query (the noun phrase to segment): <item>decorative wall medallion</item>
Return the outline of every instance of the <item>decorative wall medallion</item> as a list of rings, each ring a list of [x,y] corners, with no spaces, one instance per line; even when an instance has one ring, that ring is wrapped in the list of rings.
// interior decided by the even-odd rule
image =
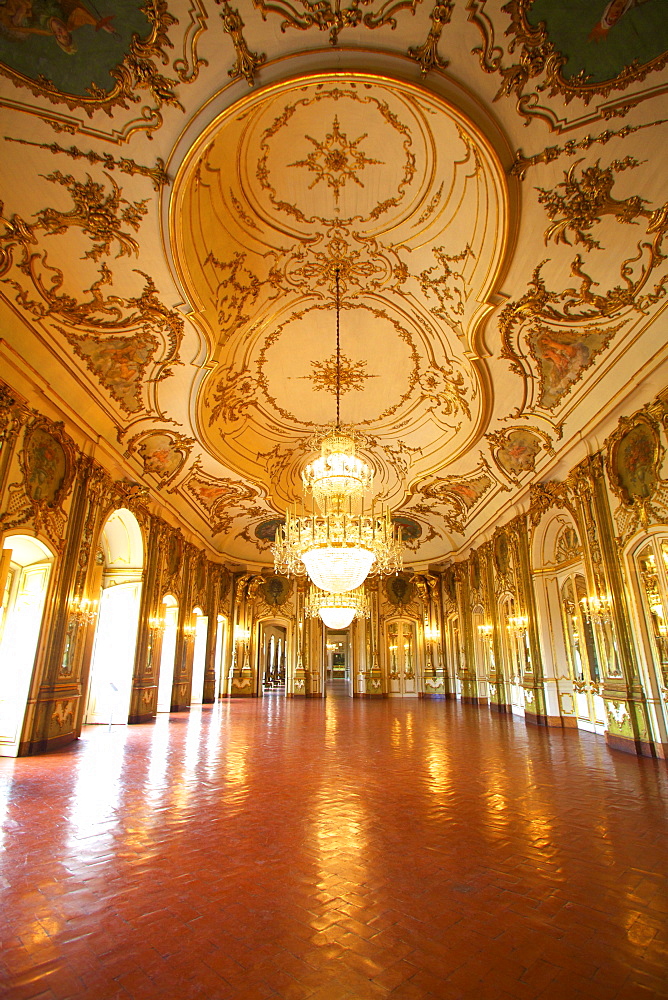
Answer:
[[[479,591],[481,582],[480,563],[479,555],[477,551],[472,551],[469,561],[470,587],[475,592]]]
[[[25,443],[25,481],[27,494],[33,501],[52,506],[61,502],[65,493],[70,486],[73,472],[64,449],[59,441],[42,426],[37,425],[27,431]]]
[[[180,568],[182,559],[183,545],[182,540],[177,533],[170,533],[166,548],[166,557],[165,564],[167,575],[170,578],[175,576],[178,572]]]
[[[194,443],[193,439],[172,431],[155,431],[143,432],[134,436],[128,443],[127,454],[137,454],[143,463],[144,473],[155,475],[163,485],[173,479],[185,463]]]
[[[621,508],[614,513],[622,537],[627,537],[640,526],[647,527],[652,520],[664,524],[668,518],[668,482],[662,479],[660,473],[665,451],[659,438],[659,427],[646,408],[633,416],[621,418],[617,429],[606,442],[607,456],[607,472],[611,487],[621,502]]]
[[[410,604],[414,596],[415,588],[412,579],[408,574],[403,573],[386,578],[383,585],[387,599],[392,606],[402,607]]]
[[[261,587],[261,593],[265,603],[271,607],[281,607],[290,599],[294,585],[294,580],[275,574],[268,577]]]
[[[614,481],[624,501],[630,504],[637,500],[641,502],[650,498],[659,480],[660,457],[661,453],[658,435],[649,423],[641,419],[632,425],[613,446],[610,465]]]
[[[67,520],[63,505],[71,490],[76,469],[77,451],[73,441],[64,431],[62,423],[54,423],[46,418],[37,416],[30,419],[25,431],[23,446],[19,454],[22,477],[22,482],[9,484],[4,512],[0,516],[0,523],[6,531],[30,521],[36,531],[44,530],[57,548],[62,548]]]

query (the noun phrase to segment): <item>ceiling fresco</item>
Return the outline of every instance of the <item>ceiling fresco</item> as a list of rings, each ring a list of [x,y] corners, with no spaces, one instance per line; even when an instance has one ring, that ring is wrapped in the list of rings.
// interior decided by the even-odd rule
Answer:
[[[584,434],[606,435],[605,420],[642,378],[652,378],[665,362],[668,207],[663,179],[668,108],[668,33],[662,0],[509,0],[321,0],[149,0],[88,4],[0,0],[0,367],[39,393],[118,476],[146,486],[157,510],[222,558],[252,568],[271,564],[270,544],[288,503],[301,497],[300,471],[335,418],[336,270],[341,288],[342,422],[355,428],[360,452],[376,471],[375,498],[389,503],[406,537],[406,563],[418,569],[443,560],[490,532],[533,485],[581,455]]]

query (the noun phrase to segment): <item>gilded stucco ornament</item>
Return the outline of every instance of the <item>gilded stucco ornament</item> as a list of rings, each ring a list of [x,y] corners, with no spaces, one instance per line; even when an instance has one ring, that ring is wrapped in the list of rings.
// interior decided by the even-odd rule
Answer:
[[[334,46],[338,44],[338,36],[345,28],[354,28],[361,25],[373,29],[388,25],[393,29],[397,27],[396,16],[400,11],[408,9],[412,14],[423,0],[346,0],[297,0],[252,0],[254,7],[260,10],[264,19],[270,14],[277,14],[282,18],[281,31],[285,32],[289,27],[304,31],[314,28],[323,32],[328,30],[330,44]]]
[[[160,303],[154,282],[143,270],[134,270],[145,282],[137,295],[107,294],[115,276],[103,258],[116,251],[116,257],[133,256],[139,252],[139,244],[125,227],[137,230],[146,211],[146,202],[123,199],[122,190],[108,174],[111,191],[89,177],[84,183],[57,171],[44,178],[65,188],[73,201],[69,212],[48,207],[38,210],[29,224],[16,215],[5,217],[0,202],[0,275],[14,292],[16,303],[36,321],[48,322],[50,330],[67,339],[77,354],[125,414],[137,414],[149,405],[149,386],[171,375],[170,364],[175,363],[184,328],[182,316]],[[81,258],[99,263],[97,280],[82,293],[88,298],[76,297],[68,288],[64,270],[52,264],[44,240],[79,232],[88,245]]]
[[[214,0],[218,5],[224,7],[220,15],[225,32],[229,34],[235,49],[236,57],[234,65],[228,72],[228,76],[233,80],[243,77],[251,87],[254,83],[256,75],[259,69],[266,61],[266,54],[254,52],[249,49],[243,33],[244,23],[237,9],[230,6],[228,0]]]
[[[590,231],[605,215],[613,215],[619,223],[634,224],[639,217],[650,218],[652,213],[644,208],[646,200],[637,195],[621,200],[614,199],[611,193],[614,183],[614,174],[640,166],[636,158],[628,156],[621,160],[613,160],[607,168],[601,168],[599,159],[594,165],[583,167],[578,177],[575,172],[583,160],[576,161],[564,175],[564,180],[551,189],[537,188],[539,198],[552,222],[544,234],[545,244],[552,240],[556,243],[577,244],[583,245],[587,250],[601,249],[601,244],[590,235]]]
[[[44,531],[57,549],[62,550],[65,543],[64,536],[67,519],[65,503],[70,494],[77,468],[78,453],[73,441],[65,431],[63,422],[54,422],[32,411],[26,411],[27,420],[19,456],[21,481],[9,484],[6,509],[0,516],[0,526],[6,531],[30,522],[37,533]]]
[[[468,18],[481,32],[483,45],[472,50],[479,56],[482,69],[488,73],[497,73],[503,78],[494,100],[514,94],[517,99],[516,108],[527,124],[536,115],[555,127],[555,113],[547,103],[540,104],[543,93],[549,98],[561,97],[566,106],[576,98],[588,106],[596,96],[606,98],[612,94],[644,81],[648,74],[665,66],[668,61],[668,52],[661,52],[643,63],[635,59],[633,49],[633,27],[628,20],[617,28],[629,32],[629,62],[608,78],[594,79],[596,62],[595,33],[600,26],[594,25],[588,39],[584,21],[580,21],[580,41],[584,47],[583,69],[573,75],[565,75],[565,69],[574,53],[564,53],[552,38],[557,34],[555,26],[540,20],[532,12],[535,0],[509,0],[500,10],[509,17],[501,23],[497,7],[486,0],[470,0],[467,4]],[[511,40],[501,43],[501,32]],[[635,92],[632,103],[643,97]],[[573,21],[578,17],[573,10]]]
[[[613,516],[621,538],[626,540],[639,529],[645,529],[652,523],[668,523],[668,481],[660,477],[666,451],[661,441],[660,424],[660,405],[655,402],[630,417],[621,417],[616,429],[605,442],[607,476],[613,493],[621,501]]]
[[[626,125],[616,130],[607,129],[596,136],[589,134],[579,139],[570,139],[562,145],[554,145],[546,147],[540,152],[529,156],[525,155],[521,148],[516,151],[514,160],[509,172],[521,180],[525,179],[528,170],[535,165],[551,163],[563,155],[573,156],[582,150],[586,151],[595,145],[605,145],[613,139],[622,139],[629,135],[644,129],[666,124],[668,119],[661,119],[655,121],[642,123],[634,126]]]
[[[575,174],[576,163],[565,175],[565,180],[550,191],[540,189],[540,198],[553,222],[545,234],[546,241],[551,238],[558,242],[583,244],[589,252],[602,248],[590,231],[606,215],[623,225],[645,222],[646,238],[638,241],[634,251],[618,265],[620,283],[600,291],[600,283],[584,270],[585,260],[581,254],[576,255],[570,265],[571,276],[578,281],[560,292],[547,288],[541,272],[547,261],[542,261],[534,270],[528,291],[518,300],[506,304],[498,317],[503,346],[502,355],[511,361],[511,369],[528,378],[537,375],[538,387],[534,401],[526,409],[554,410],[620,330],[629,323],[634,314],[647,314],[666,294],[668,275],[659,271],[665,259],[663,243],[668,227],[668,203],[653,210],[639,194],[621,201],[613,198],[611,192],[616,171],[637,165],[631,157],[603,169],[598,163]],[[532,363],[527,363],[526,346]]]
[[[27,140],[6,136],[5,140],[11,142],[47,150],[53,154],[63,154],[74,160],[84,160],[91,165],[99,165],[103,167],[107,175],[117,169],[120,173],[130,176],[143,176],[150,179],[156,191],[160,191],[164,185],[169,184],[170,179],[165,169],[165,164],[162,158],[158,157],[153,168],[140,164],[130,157],[115,157],[110,153],[99,153],[95,151],[84,151],[73,145],[65,148],[56,142],[48,143],[38,143]]]
[[[138,130],[154,131],[163,124],[162,109],[167,106],[184,110],[177,96],[177,84],[195,79],[201,62],[196,53],[196,42],[201,29],[185,32],[183,57],[174,61],[173,67],[178,79],[166,75],[160,68],[169,64],[168,50],[174,46],[167,33],[180,22],[169,12],[166,0],[145,0],[144,6],[135,12],[143,17],[144,30],[129,30],[126,25],[119,25],[123,36],[127,35],[126,49],[107,57],[106,63],[110,84],[105,87],[91,81],[77,93],[67,91],[67,82],[61,82],[53,66],[56,81],[21,71],[5,62],[0,62],[0,73],[6,76],[18,87],[26,88],[34,95],[55,105],[63,104],[70,110],[83,110],[89,119],[101,111],[110,117],[132,105],[142,104],[139,115],[126,124],[124,138]],[[73,132],[87,128],[75,119],[61,121],[46,110],[34,110],[60,130]],[[113,16],[104,18],[93,18],[95,29],[121,37],[121,33],[113,27]],[[68,31],[70,39],[68,51],[74,55],[79,43],[73,32],[80,26],[75,23]],[[31,44],[30,34],[19,27],[17,44]],[[59,54],[54,39],[54,54]],[[65,45],[62,39],[57,46]]]
[[[177,491],[188,500],[200,516],[206,520],[213,535],[229,532],[235,519],[246,514],[247,502],[257,500],[258,491],[244,483],[231,479],[215,477],[205,472],[198,459],[189,471],[187,477],[177,486],[171,488],[171,492]]]
[[[437,68],[442,70],[448,67],[450,61],[442,59],[438,52],[438,45],[444,27],[450,22],[454,5],[453,0],[445,0],[445,2],[439,2],[435,4],[430,14],[432,24],[425,42],[421,46],[409,47],[408,55],[419,63],[423,76],[433,69]]]

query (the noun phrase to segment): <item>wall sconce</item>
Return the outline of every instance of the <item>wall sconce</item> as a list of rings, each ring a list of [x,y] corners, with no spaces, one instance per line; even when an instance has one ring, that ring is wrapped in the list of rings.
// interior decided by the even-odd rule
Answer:
[[[487,623],[478,626],[478,630],[481,637],[486,639],[490,639],[493,633],[494,625]]]
[[[425,626],[424,631],[425,640],[428,642],[439,642],[441,634],[439,628],[433,628],[430,626]]]
[[[87,626],[93,623],[98,613],[98,601],[86,598],[82,598],[77,601],[72,601],[69,608],[71,621],[77,626]]]
[[[589,619],[590,623],[600,626],[608,625],[612,622],[611,605],[611,601],[609,595],[591,595],[581,599],[580,602],[585,617]]]
[[[149,619],[148,625],[150,630],[154,633],[164,633],[166,627],[166,623],[164,619],[158,616]]]
[[[513,616],[508,618],[507,629],[513,634],[518,637],[522,636],[527,633],[528,625],[528,618],[525,616]]]
[[[196,626],[192,624],[183,626],[183,637],[185,642],[188,643],[194,641],[195,636]]]
[[[235,642],[240,642],[247,643],[250,639],[251,633],[249,629],[240,626],[236,626],[234,632],[234,636]]]

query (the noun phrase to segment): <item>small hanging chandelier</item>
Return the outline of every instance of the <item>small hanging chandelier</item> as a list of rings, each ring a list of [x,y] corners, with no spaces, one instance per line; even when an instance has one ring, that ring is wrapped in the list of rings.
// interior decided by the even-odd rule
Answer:
[[[347,628],[354,619],[368,618],[370,613],[368,601],[363,586],[348,592],[335,594],[326,592],[312,586],[305,604],[305,615],[312,618],[319,617],[328,629],[339,630]]]
[[[301,474],[306,494],[311,494],[319,511],[298,513],[296,506],[286,513],[285,524],[277,530],[273,551],[276,572],[297,575],[307,574],[318,589],[333,594],[342,594],[358,589],[371,571],[387,575],[402,569],[401,528],[396,537],[389,508],[364,510],[364,495],[373,485],[373,471],[356,455],[354,437],[341,429],[340,418],[341,367],[340,362],[340,281],[338,267],[336,277],[336,425],[322,440],[320,457],[306,466]]]

